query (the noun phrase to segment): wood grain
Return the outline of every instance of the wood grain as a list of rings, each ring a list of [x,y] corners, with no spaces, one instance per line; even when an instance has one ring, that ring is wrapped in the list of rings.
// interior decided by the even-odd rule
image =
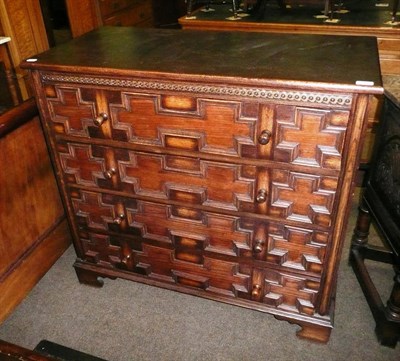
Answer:
[[[1,130],[0,149],[0,163],[4,166],[0,175],[0,256],[0,301],[2,305],[0,313],[0,319],[4,319],[23,298],[62,253],[70,242],[70,236],[65,224],[65,217],[53,171],[34,102],[28,101],[6,113],[0,119]]]

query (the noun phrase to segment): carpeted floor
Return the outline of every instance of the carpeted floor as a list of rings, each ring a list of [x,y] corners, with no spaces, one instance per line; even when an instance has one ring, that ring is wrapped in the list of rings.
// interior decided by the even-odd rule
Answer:
[[[103,288],[98,289],[79,284],[72,266],[74,259],[74,249],[70,247],[17,309],[0,327],[0,339],[31,349],[44,339],[111,361],[158,360],[162,361],[223,360],[232,361],[253,360],[295,361],[299,360],[372,361],[400,361],[400,346],[393,350],[379,345],[374,334],[375,323],[355,276],[347,263],[349,246],[356,213],[354,206],[340,268],[336,308],[335,326],[328,344],[322,345],[298,339],[295,335],[296,326],[262,313],[136,283],[120,280],[106,280]],[[369,261],[373,279],[377,281],[383,299],[388,297],[392,283],[392,267]]]

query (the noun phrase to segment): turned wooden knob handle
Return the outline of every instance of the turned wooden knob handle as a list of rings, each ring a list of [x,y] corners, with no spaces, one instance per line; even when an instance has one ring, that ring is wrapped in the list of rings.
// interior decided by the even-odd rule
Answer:
[[[254,253],[261,253],[263,251],[264,245],[265,244],[264,240],[258,239],[254,241],[253,249]]]
[[[95,121],[93,121],[96,126],[101,126],[107,119],[108,121],[108,115],[105,113],[101,113],[93,120]]]
[[[257,203],[264,203],[267,199],[267,191],[264,189],[260,189],[258,192],[256,199]]]
[[[126,265],[131,261],[131,253],[129,254],[124,255],[123,259],[120,261]]]
[[[116,218],[114,219],[114,223],[118,225],[120,225],[124,219],[125,217],[125,215],[123,214],[118,214]]]
[[[110,168],[110,169],[105,171],[104,173],[104,177],[107,179],[111,179],[113,175],[117,174],[116,173],[116,169],[114,168]]]
[[[263,130],[259,136],[258,140],[259,144],[264,145],[268,144],[271,138],[272,134],[269,130]]]
[[[258,284],[254,284],[256,285],[253,285],[252,293],[252,297],[255,298],[259,298],[261,294],[261,286]]]

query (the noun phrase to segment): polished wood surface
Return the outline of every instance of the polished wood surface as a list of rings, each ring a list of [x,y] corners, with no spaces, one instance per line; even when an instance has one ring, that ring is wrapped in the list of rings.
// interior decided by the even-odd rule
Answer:
[[[256,79],[257,83],[279,84],[284,81],[290,81],[299,86],[307,85],[316,89],[320,88],[336,90],[343,88],[365,92],[380,93],[381,80],[375,38],[363,38],[342,36],[333,38],[317,35],[268,34],[237,32],[207,32],[152,29],[120,28],[103,27],[97,31],[36,56],[37,61],[27,63],[23,66],[33,69],[38,68],[46,70],[62,67],[73,73],[103,74],[106,70],[111,75],[125,75],[149,77],[154,74],[161,77],[167,74],[178,79],[193,78],[240,82],[246,85],[247,79]],[[333,62],[321,61],[321,57],[336,60]],[[247,65],[248,59],[258,59]],[[97,66],[92,66],[95,58]],[[91,51],[86,50],[90,43]],[[278,55],[274,49],[279,49]]]
[[[372,36],[377,37],[381,68],[384,74],[400,74],[400,27],[396,25],[390,25],[391,14],[387,10],[387,16],[382,15],[385,8],[378,8],[368,1],[363,2],[372,4],[368,9],[359,8],[356,1],[356,8],[347,13],[340,14],[340,8],[334,17],[341,19],[336,23],[328,23],[321,19],[314,17],[319,14],[315,9],[307,10],[307,5],[300,8],[289,9],[285,12],[280,11],[270,3],[271,7],[259,16],[254,15],[240,18],[236,21],[229,20],[230,13],[229,6],[214,6],[215,12],[202,12],[201,9],[196,11],[193,17],[180,17],[179,22],[184,30],[210,30],[255,32],[303,34],[345,35],[352,36]],[[342,11],[349,11],[344,6]]]
[[[96,28],[98,28],[101,24],[101,19],[98,7],[97,0],[94,1],[90,0],[80,0],[79,2],[72,0],[66,0],[65,3],[67,8],[68,14],[69,24],[71,31],[73,37],[77,37]]]
[[[38,116],[38,111],[33,99],[32,97],[29,101],[23,102],[20,106],[16,106],[11,108],[5,113],[1,115],[0,122],[0,138],[5,137],[9,133],[15,130],[19,127],[23,125],[29,120],[33,118]]]
[[[0,173],[0,203],[2,211],[0,215],[0,304],[0,322],[6,318],[58,258],[70,243],[70,236],[65,220],[65,216],[41,128],[35,103],[32,99],[0,116],[0,159],[3,169]]]
[[[262,311],[301,326],[297,336],[327,343],[332,328],[338,266],[348,218],[350,201],[366,125],[366,114],[371,94],[382,94],[376,43],[372,38],[339,37],[332,41],[320,36],[280,35],[121,28],[103,28],[37,57],[36,62],[26,62],[23,66],[30,69],[47,139],[51,148],[77,251],[76,272],[81,282],[101,287],[99,277],[124,278]],[[324,61],[328,55],[339,62],[346,62],[347,72],[339,72]],[[252,59],[251,67],[238,66],[245,60]]]

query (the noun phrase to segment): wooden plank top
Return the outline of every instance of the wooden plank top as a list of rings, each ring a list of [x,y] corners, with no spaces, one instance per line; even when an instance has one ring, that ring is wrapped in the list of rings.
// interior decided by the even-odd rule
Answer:
[[[155,77],[168,77],[172,79],[206,81],[228,82],[232,81],[258,85],[272,84],[276,86],[285,85],[315,87],[377,93],[382,93],[382,87],[377,46],[375,37],[357,37],[347,36],[275,34],[237,32],[152,29],[142,29],[130,27],[103,27],[52,49],[22,63],[22,67],[30,69],[54,70],[105,76],[109,75]]]

